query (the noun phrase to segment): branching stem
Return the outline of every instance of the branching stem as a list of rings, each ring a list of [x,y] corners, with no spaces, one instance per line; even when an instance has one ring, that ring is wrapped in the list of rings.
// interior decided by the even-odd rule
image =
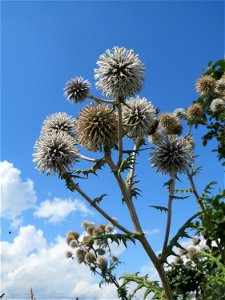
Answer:
[[[98,162],[99,160],[100,159],[96,159],[85,156],[81,154],[79,154],[79,158],[83,159],[90,162]]]
[[[88,98],[97,101],[95,102],[100,103],[114,104],[117,102],[113,100],[108,100],[99,98],[91,95],[88,95]]]

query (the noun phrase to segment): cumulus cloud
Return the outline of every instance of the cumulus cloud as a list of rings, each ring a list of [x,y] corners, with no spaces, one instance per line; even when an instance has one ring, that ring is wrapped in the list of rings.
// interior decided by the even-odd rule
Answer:
[[[104,299],[117,299],[116,289],[112,286],[104,286],[100,289],[95,277],[91,273],[84,265],[77,264],[75,260],[66,259],[65,252],[68,248],[63,237],[59,236],[56,238],[55,242],[49,245],[46,240],[42,231],[37,229],[30,225],[25,227],[21,227],[17,236],[12,243],[5,241],[1,242],[2,254],[2,286],[1,290],[8,296],[29,294],[29,289],[31,286],[36,295],[56,297],[74,297]]]
[[[36,201],[36,193],[34,189],[34,182],[30,179],[23,181],[21,178],[21,171],[14,167],[13,164],[6,161],[2,161],[4,162],[0,162],[0,177],[1,181],[0,185],[1,191],[1,216],[13,221],[20,216],[23,211],[31,207],[33,207]]]
[[[76,211],[81,212],[84,216],[93,214],[91,213],[93,212],[89,209],[87,207],[84,203],[77,199],[73,200],[69,199],[63,199],[55,197],[52,201],[48,200],[48,199],[42,202],[33,215],[39,218],[48,218],[49,222],[52,223],[57,223],[63,220],[71,213]]]

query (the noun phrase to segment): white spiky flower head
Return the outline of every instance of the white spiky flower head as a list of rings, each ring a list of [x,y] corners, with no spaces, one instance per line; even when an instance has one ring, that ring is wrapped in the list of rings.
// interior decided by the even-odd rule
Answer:
[[[165,113],[162,114],[159,119],[159,128],[160,126],[163,130],[165,132],[168,134],[180,135],[182,132],[183,128],[181,123],[180,122],[180,121],[174,114],[165,112]]]
[[[52,114],[46,118],[43,124],[42,129],[42,133],[44,134],[48,132],[57,131],[62,131],[67,133],[73,137],[75,138],[75,130],[74,125],[75,119],[70,116],[64,112],[60,112],[58,113]]]
[[[220,78],[222,79],[216,81],[215,88],[216,95],[217,94],[220,96],[225,96],[225,80],[224,78]]]
[[[82,77],[75,77],[67,82],[66,84],[65,91],[65,95],[70,102],[74,104],[75,103],[82,102],[88,97],[90,89],[90,82]]]
[[[138,138],[138,137],[142,138],[150,132],[151,128],[155,123],[156,119],[156,111],[153,106],[151,102],[147,101],[147,99],[145,98],[141,98],[137,96],[138,97],[134,98],[131,97],[129,101],[126,101],[126,103],[123,107],[122,113],[123,117],[123,122],[126,134],[130,137],[133,138]]]
[[[207,97],[213,94],[214,94],[215,88],[215,84],[216,82],[214,78],[209,75],[203,75],[205,76],[201,76],[196,82],[196,91],[203,97]]]
[[[211,102],[210,107],[211,111],[215,113],[218,112],[224,112],[225,110],[225,100],[218,98],[216,99],[215,99]]]
[[[79,153],[75,146],[77,145],[75,139],[65,132],[61,131],[53,131],[49,133],[42,134],[36,142],[34,147],[35,153],[33,154],[34,158],[33,160],[37,165],[37,169],[42,173],[46,173],[49,175],[54,173],[58,173],[60,175],[71,166],[78,159]]]
[[[115,47],[111,50],[112,51],[108,50],[100,56],[97,62],[99,68],[94,70],[95,72],[95,79],[97,80],[96,85],[97,89],[102,90],[103,94],[108,97],[115,96],[121,96],[125,98],[129,96],[133,96],[141,90],[143,85],[144,77],[144,66],[139,59],[138,55],[133,53],[135,52],[132,50],[127,50],[123,47],[123,48]]]
[[[157,172],[159,172],[173,176],[178,173],[182,173],[186,171],[186,168],[191,167],[193,162],[193,156],[192,147],[190,143],[184,139],[174,135],[168,135],[164,134],[157,140],[156,144],[152,148],[154,152],[150,153],[151,157],[152,166],[157,168]]]
[[[186,117],[186,111],[182,108],[178,108],[174,110],[173,114],[176,118],[181,119],[185,119]]]

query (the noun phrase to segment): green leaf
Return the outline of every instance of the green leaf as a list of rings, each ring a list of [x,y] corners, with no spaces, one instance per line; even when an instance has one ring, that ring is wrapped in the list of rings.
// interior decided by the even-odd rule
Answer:
[[[79,174],[83,174],[81,175],[88,177],[89,174],[93,174],[97,176],[97,170],[103,169],[102,168],[105,164],[105,160],[103,159],[99,159],[90,169],[84,170],[73,170],[73,173],[75,173],[79,175]],[[75,176],[77,175],[72,175]]]
[[[158,210],[160,210],[160,212],[164,212],[162,211],[166,212],[169,211],[167,210],[169,209],[163,206],[158,206],[152,205],[149,207],[152,207]]]
[[[131,169],[134,161],[134,157],[135,156],[131,155],[129,156],[125,159],[122,162],[118,170],[118,174],[122,173],[123,172],[126,170],[127,170]]]
[[[106,194],[102,194],[101,196],[94,198],[91,205],[94,206],[96,204],[100,203],[103,199],[105,196],[109,196]]]

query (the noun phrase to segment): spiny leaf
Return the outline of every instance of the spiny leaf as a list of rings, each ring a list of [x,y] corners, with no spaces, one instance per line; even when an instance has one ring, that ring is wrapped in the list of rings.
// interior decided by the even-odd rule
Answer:
[[[191,193],[192,192],[192,188],[188,188],[190,189],[175,189],[175,193],[183,193],[181,194],[186,193]]]
[[[169,257],[170,255],[174,255],[174,251],[172,250],[176,245],[176,247],[183,248],[178,242],[179,239],[183,237],[188,237],[190,236],[186,233],[186,229],[190,227],[191,225],[192,220],[199,216],[201,213],[199,212],[195,214],[185,222],[183,226],[179,229],[176,235],[171,239],[169,244],[167,247],[165,254],[160,258],[161,262],[166,262],[168,256]]]
[[[94,198],[91,205],[94,206],[96,204],[100,203],[105,196],[109,196],[106,194],[102,194],[101,196]]]
[[[97,175],[96,171],[102,169],[102,168],[105,164],[105,160],[103,159],[99,159],[90,169],[84,170],[74,170],[73,173],[79,174],[83,174],[81,175],[88,177],[89,174],[93,174],[97,176]]]
[[[200,197],[200,198],[204,198],[203,199],[207,196],[206,195],[210,193],[210,189],[211,191],[213,189],[213,185],[217,184],[217,182],[215,181],[213,181],[208,184],[206,186]]]
[[[168,210],[169,209],[163,206],[158,206],[152,205],[149,207],[152,207],[156,209],[161,211],[161,212],[165,211],[166,213]]]
[[[191,196],[173,196],[173,199],[181,199],[181,200],[189,198]]]
[[[197,175],[202,171],[203,167],[201,166],[198,167],[192,170],[192,176],[196,176]]]
[[[122,162],[118,170],[118,174],[119,174],[125,171],[126,170],[131,169],[132,167],[132,165],[134,161],[134,157],[135,156],[131,155],[129,156],[125,159]]]

